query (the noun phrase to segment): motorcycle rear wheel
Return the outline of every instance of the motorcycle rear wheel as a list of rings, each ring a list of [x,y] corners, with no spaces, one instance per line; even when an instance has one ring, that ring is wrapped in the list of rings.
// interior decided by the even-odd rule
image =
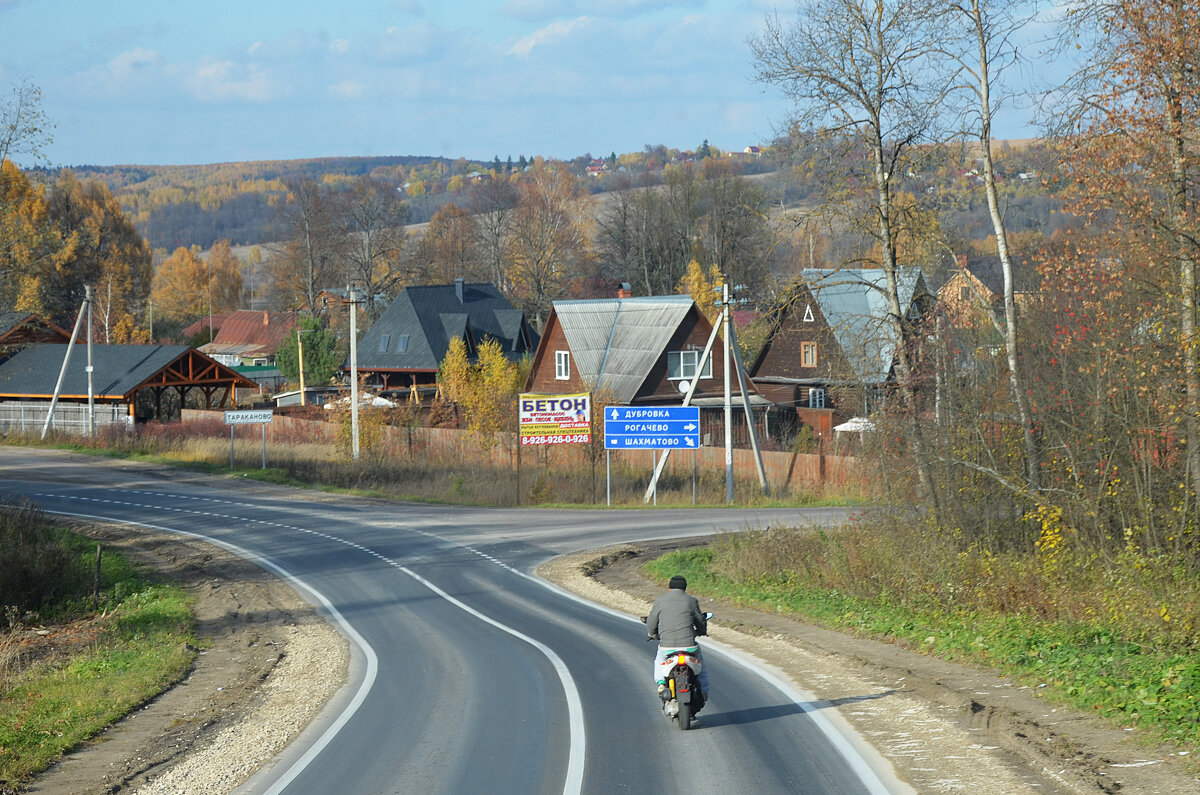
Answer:
[[[677,717],[678,725],[681,730],[688,730],[691,724],[692,712],[690,703],[681,701],[679,704]]]

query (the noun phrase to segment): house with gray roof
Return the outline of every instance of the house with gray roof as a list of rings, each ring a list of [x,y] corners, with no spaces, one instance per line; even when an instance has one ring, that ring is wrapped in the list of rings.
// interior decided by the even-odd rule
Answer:
[[[522,311],[514,308],[491,283],[470,283],[458,278],[453,284],[413,286],[405,288],[391,303],[378,320],[363,336],[357,347],[358,373],[366,375],[370,385],[389,391],[436,384],[436,375],[453,339],[462,339],[473,361],[482,342],[490,339],[499,342],[507,358],[515,362],[535,351],[539,338]],[[348,360],[342,369],[349,370]]]
[[[126,417],[172,419],[180,417],[180,408],[229,408],[234,406],[237,388],[255,390],[255,383],[187,345],[92,345],[92,363],[91,395],[94,404],[118,406]],[[35,344],[25,348],[0,365],[0,399],[4,404],[39,403],[49,406],[61,371],[63,378],[58,394],[59,405],[86,404],[89,393],[86,346],[73,346],[70,357],[66,358],[68,344]],[[62,370],[65,357],[67,361],[66,371]]]
[[[883,395],[884,385],[891,379],[899,343],[884,290],[886,274],[880,269],[806,269],[798,282],[785,291],[772,313],[772,324],[767,340],[750,368],[750,378],[780,413],[811,427],[818,437],[827,437],[835,425],[852,417],[869,414]],[[906,322],[916,322],[930,311],[933,301],[918,268],[902,268],[897,275],[899,298]]]
[[[689,295],[629,297],[624,292],[615,298],[554,301],[525,391],[546,394],[566,394],[589,392],[604,405],[681,405],[689,380],[700,376],[691,404],[702,407],[702,434],[716,434],[724,399],[724,372],[720,339],[716,339],[710,359],[701,370],[699,363],[713,327]],[[741,392],[733,378],[734,400],[741,401]],[[751,403],[763,402],[752,388]],[[712,407],[714,416],[709,417],[703,409]]]

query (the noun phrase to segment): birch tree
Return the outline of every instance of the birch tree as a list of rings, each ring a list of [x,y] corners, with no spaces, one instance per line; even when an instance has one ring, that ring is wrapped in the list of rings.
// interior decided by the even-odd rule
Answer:
[[[866,168],[854,177],[869,185],[868,228],[880,250],[890,324],[898,343],[896,367],[907,430],[914,453],[920,485],[934,513],[938,513],[938,494],[919,418],[907,327],[899,295],[896,248],[899,217],[893,202],[892,177],[906,167],[910,149],[933,138],[936,109],[945,92],[946,82],[931,69],[931,55],[944,47],[936,4],[922,0],[803,0],[797,3],[795,19],[787,24],[769,16],[764,31],[751,39],[758,80],[779,87],[794,104],[795,122],[802,128],[824,128],[860,147],[866,156]]]

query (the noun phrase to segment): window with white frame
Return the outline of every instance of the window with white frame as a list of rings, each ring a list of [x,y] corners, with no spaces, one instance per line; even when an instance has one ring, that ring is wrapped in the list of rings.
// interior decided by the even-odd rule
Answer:
[[[556,380],[568,380],[570,377],[570,355],[569,351],[555,351],[555,376]]]
[[[826,407],[826,391],[821,388],[810,388],[808,392],[808,408],[820,409]]]
[[[667,353],[667,361],[668,379],[673,380],[691,379],[695,377],[697,368],[702,351],[690,350],[686,351],[671,351]],[[710,356],[706,361],[700,377],[708,379],[712,378],[712,357]]]

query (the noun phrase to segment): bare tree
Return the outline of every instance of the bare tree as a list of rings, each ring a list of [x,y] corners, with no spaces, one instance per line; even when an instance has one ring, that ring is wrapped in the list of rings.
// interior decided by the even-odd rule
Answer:
[[[897,256],[898,209],[893,206],[892,176],[905,166],[910,148],[932,138],[937,105],[944,95],[946,82],[930,71],[930,54],[942,49],[935,5],[925,0],[808,0],[797,4],[795,21],[785,26],[777,17],[768,17],[765,31],[751,39],[759,81],[779,86],[792,101],[800,127],[826,127],[847,137],[865,150],[867,167],[862,177],[872,188],[870,207],[871,231],[880,250],[886,286],[884,291],[897,344],[897,373],[921,485],[936,515],[938,508],[934,477],[920,426],[907,327],[899,295]]]
[[[0,161],[22,154],[31,155],[36,163],[45,160],[43,148],[52,142],[52,131],[54,126],[47,118],[42,110],[40,89],[30,81],[24,80],[13,87],[8,98],[0,102]]]
[[[519,202],[519,195],[515,184],[509,175],[497,173],[492,179],[484,181],[474,188],[468,200],[468,209],[474,216],[474,232],[479,248],[486,263],[492,281],[500,291],[507,293],[511,290],[510,278],[506,271],[506,252],[511,232],[512,217]]]
[[[949,3],[950,20],[959,23],[960,44],[950,54],[961,67],[961,74],[967,77],[960,86],[971,99],[966,109],[964,132],[979,140],[983,182],[1003,276],[1004,323],[992,319],[1005,342],[1010,388],[1020,416],[1025,457],[1026,487],[1032,495],[1040,488],[1040,460],[1034,420],[1020,354],[1018,320],[1015,301],[1014,270],[1007,232],[999,200],[992,148],[992,118],[999,104],[992,95],[1001,73],[1018,62],[1018,54],[1013,37],[1031,20],[1029,4],[1010,0],[965,0]]]
[[[288,198],[281,211],[282,224],[288,235],[273,263],[276,286],[283,297],[315,315],[323,314],[323,308],[318,306],[317,297],[322,290],[337,285],[338,277],[343,274],[338,269],[344,237],[341,230],[337,198],[325,187],[310,178],[287,181]]]
[[[409,208],[391,186],[368,178],[360,178],[345,205],[343,217],[346,229],[347,277],[361,287],[366,301],[365,308],[369,322],[377,320],[386,306],[386,299],[404,276],[400,259],[406,238],[405,225]]]

